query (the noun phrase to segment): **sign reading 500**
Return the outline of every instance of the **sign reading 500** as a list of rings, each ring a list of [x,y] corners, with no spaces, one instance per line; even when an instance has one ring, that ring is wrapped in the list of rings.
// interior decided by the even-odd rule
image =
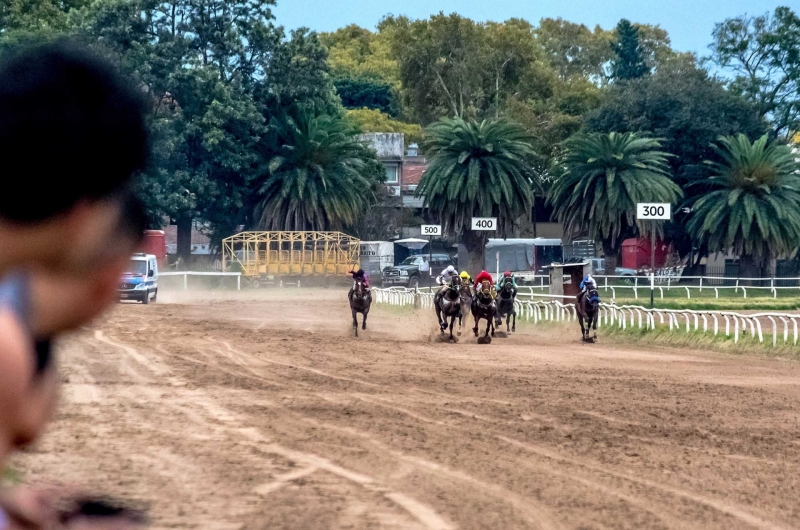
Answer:
[[[497,218],[492,218],[472,217],[471,229],[474,230],[492,231],[497,229]]]

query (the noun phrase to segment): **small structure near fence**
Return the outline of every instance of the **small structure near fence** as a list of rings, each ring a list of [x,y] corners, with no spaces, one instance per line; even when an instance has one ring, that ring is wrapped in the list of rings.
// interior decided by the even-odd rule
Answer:
[[[360,240],[340,232],[328,232],[308,231],[286,232],[282,231],[266,232],[251,231],[238,233],[223,240],[223,271],[227,272],[239,268],[243,275],[250,280],[251,285],[258,286],[261,281],[272,280],[280,282],[299,283],[301,277],[319,277],[344,276],[351,270],[359,266]]]
[[[563,295],[562,303],[571,303],[575,301],[575,297],[580,291],[580,284],[585,275],[591,273],[591,265],[587,262],[564,264],[553,264],[549,266],[549,294],[553,296]]]

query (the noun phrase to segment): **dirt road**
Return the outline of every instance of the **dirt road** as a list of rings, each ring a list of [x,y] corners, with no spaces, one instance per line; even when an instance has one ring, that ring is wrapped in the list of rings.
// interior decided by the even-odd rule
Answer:
[[[28,480],[65,479],[149,505],[156,528],[261,529],[445,529],[744,528],[776,529],[800,527],[800,365],[795,362],[662,349],[579,344],[575,329],[523,326],[516,335],[482,346],[469,339],[455,345],[436,343],[432,315],[377,306],[370,317],[370,329],[357,340],[350,337],[349,313],[340,291],[274,290],[175,298],[152,306],[122,305],[95,327],[67,340],[62,349],[63,398],[57,420],[41,445],[14,462]]]

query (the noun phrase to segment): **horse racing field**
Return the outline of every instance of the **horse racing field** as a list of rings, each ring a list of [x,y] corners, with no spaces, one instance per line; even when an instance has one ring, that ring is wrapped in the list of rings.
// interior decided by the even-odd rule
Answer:
[[[434,311],[373,305],[366,332],[353,339],[346,289],[268,289],[233,292],[161,293],[155,306],[120,304],[104,320],[64,341],[60,350],[63,385],[59,413],[43,441],[13,462],[13,473],[27,481],[67,480],[150,509],[154,528],[261,529],[673,529],[800,528],[800,365],[795,361],[744,351],[737,355],[633,343],[617,344],[601,330],[598,344],[581,344],[577,324],[518,324],[517,333],[482,346],[463,336],[458,344],[439,343]]]

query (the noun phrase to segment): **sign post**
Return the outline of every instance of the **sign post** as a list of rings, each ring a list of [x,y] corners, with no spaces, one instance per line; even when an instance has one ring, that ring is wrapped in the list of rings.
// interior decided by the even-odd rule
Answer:
[[[433,274],[432,259],[432,239],[435,235],[441,237],[442,231],[441,225],[421,225],[421,235],[429,237],[429,247],[428,272],[429,272],[427,281],[429,290],[430,292],[432,289],[432,278]]]
[[[471,229],[474,231],[495,231],[497,228],[497,218],[491,217],[471,217]],[[498,261],[498,265],[497,266],[499,270],[499,251],[497,257]],[[484,235],[483,242],[485,250],[485,244],[486,240]],[[481,265],[482,269],[485,265],[485,263]]]
[[[654,306],[654,298],[655,250],[655,242],[657,222],[671,219],[671,203],[637,203],[637,221],[647,220],[652,221],[650,233],[651,250],[650,297],[650,304],[651,310]]]

